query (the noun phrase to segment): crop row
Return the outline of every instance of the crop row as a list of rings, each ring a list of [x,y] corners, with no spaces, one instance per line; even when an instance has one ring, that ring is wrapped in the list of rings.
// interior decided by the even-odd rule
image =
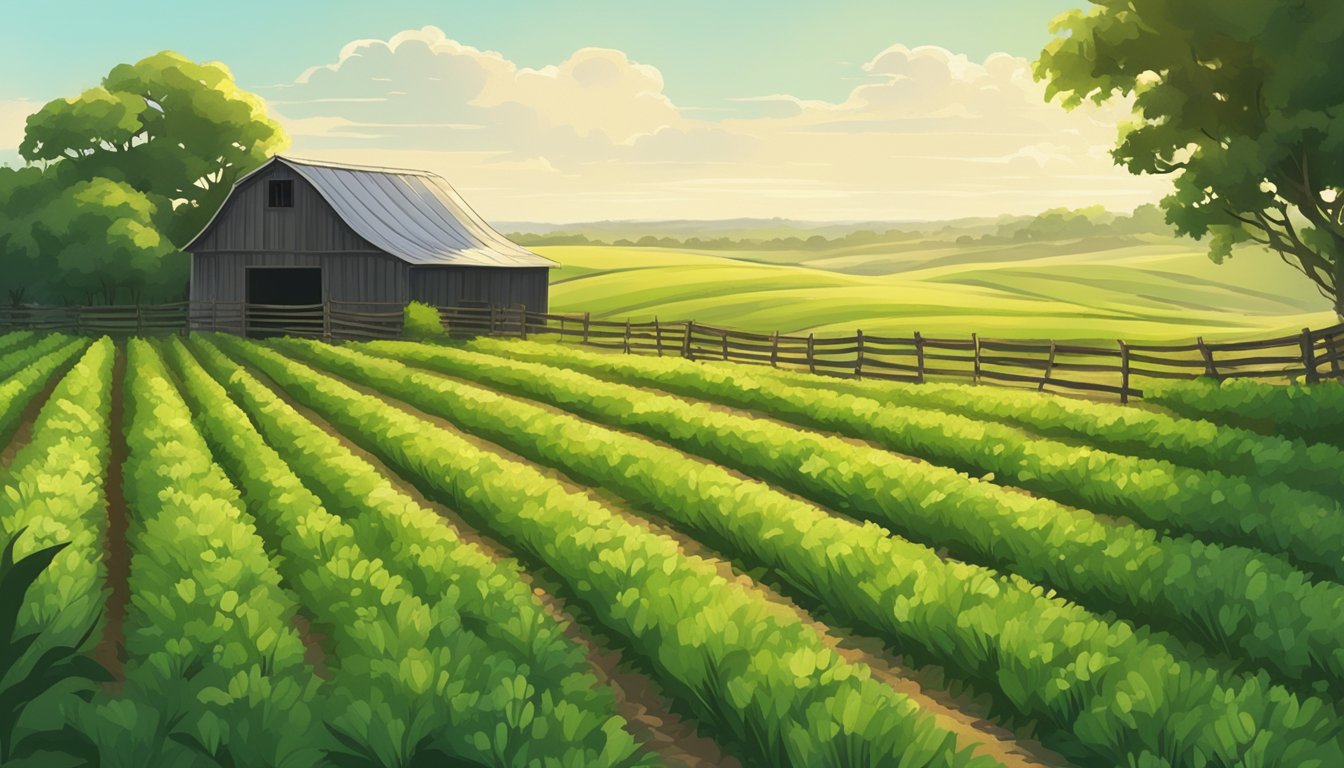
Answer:
[[[886,639],[898,652],[914,651],[974,684],[996,689],[1009,713],[1043,724],[1059,750],[1095,761],[1125,764],[1148,752],[1174,765],[1198,765],[1205,761],[1232,763],[1247,756],[1272,764],[1344,757],[1338,716],[1321,699],[1299,699],[1263,677],[1223,675],[1123,623],[1109,623],[1022,580],[941,558],[930,549],[897,538],[872,523],[859,525],[654,443],[485,390],[350,350],[291,341],[278,346],[388,393],[586,482],[613,490],[745,560],[748,566],[770,568],[784,581],[846,622]]]
[[[799,386],[829,389],[871,398],[885,404],[931,409],[1013,425],[1041,435],[1076,440],[1111,452],[1166,460],[1178,465],[1251,477],[1267,483],[1279,482],[1344,498],[1344,449],[1322,442],[1309,442],[1206,421],[1198,410],[1192,410],[1188,419],[1149,409],[1074,399],[1032,391],[944,384],[908,384],[884,381],[844,379],[752,366],[743,372]],[[1319,423],[1320,413],[1311,413],[1310,420]],[[1336,408],[1344,409],[1343,400]]]
[[[1245,548],[1213,546],[1190,540],[1161,538],[1150,530],[1099,519],[1090,513],[1002,489],[944,468],[913,462],[873,448],[606,381],[564,369],[448,348],[402,342],[374,342],[363,349],[554,405],[599,422],[638,432],[787,488],[827,506],[870,519],[927,544],[1055,588],[1095,610],[1114,610],[1137,621],[1172,629],[1204,643],[1212,652],[1230,651],[1304,686],[1321,678],[1344,684],[1344,586],[1329,582],[1314,584],[1281,560]]]
[[[17,454],[2,479],[0,494],[0,541],[7,541],[19,528],[27,529],[16,550],[16,556],[59,543],[68,543],[34,585],[18,618],[19,635],[41,632],[41,640],[27,652],[33,656],[56,644],[72,644],[98,622],[103,604],[104,565],[102,555],[106,518],[102,483],[109,461],[109,417],[111,406],[111,371],[115,349],[107,338],[94,343],[56,387],[34,421],[32,438]],[[69,357],[86,343],[70,341],[60,354]],[[0,385],[1,392],[18,378]],[[39,377],[49,376],[53,364]],[[43,360],[58,356],[51,352]]]
[[[572,492],[529,466],[477,448],[472,443],[259,346],[229,341],[226,349],[262,369],[297,398],[410,477],[510,544],[547,564],[592,614],[654,668],[669,692],[724,734],[730,746],[756,765],[874,766],[899,764],[905,766],[982,764],[955,748],[955,738],[908,698],[873,680],[867,667],[846,662],[788,608],[772,603],[750,586],[724,578],[715,562],[683,553],[676,541],[623,518],[588,496]]]
[[[316,680],[305,661],[305,648],[294,625],[298,607],[284,590],[264,544],[238,503],[237,495],[191,424],[189,412],[147,341],[128,342],[125,389],[128,456],[123,470],[127,502],[131,509],[128,543],[132,552],[126,625],[126,688],[122,697],[100,701],[87,722],[104,758],[116,766],[233,764],[312,765]]]
[[[14,370],[7,374],[0,370],[0,441],[7,439],[17,427],[25,409],[33,400],[56,372],[88,345],[86,341],[66,338],[49,337],[51,342],[46,340],[30,348],[14,351],[0,360],[0,366],[7,362],[13,362]]]
[[[1178,467],[1169,462],[1131,457],[1032,436],[1003,425],[909,407],[884,405],[868,398],[815,389],[788,386],[732,368],[678,359],[606,355],[523,342],[515,346],[491,347],[512,357],[557,364],[605,379],[650,386],[735,407],[757,410],[801,425],[835,431],[966,472],[987,474],[1062,502],[1085,507],[1097,512],[1122,514],[1141,523],[1282,555],[1324,578],[1344,580],[1344,555],[1336,543],[1344,538],[1344,515],[1338,500],[1278,485],[1264,486],[1242,477]]]
[[[1288,435],[1309,441],[1328,443],[1344,449],[1344,382],[1283,385],[1245,379],[1214,380],[1202,378],[1194,381],[1164,382],[1145,389],[1146,400],[1184,416],[1245,427],[1257,431]]]
[[[363,716],[380,722],[341,723],[348,741],[380,764],[408,765],[425,758],[431,749],[475,764],[509,766],[547,762],[559,765],[628,766],[641,761],[609,691],[599,689],[579,650],[565,643],[559,626],[545,616],[522,582],[491,566],[480,551],[457,553],[464,545],[405,498],[397,499],[371,468],[340,449],[338,444],[202,341],[197,347],[286,455],[283,459],[251,425],[246,414],[176,339],[169,352],[210,442],[237,479],[267,539],[280,542],[283,573],[336,639],[336,659],[344,695],[357,702],[373,691],[380,695],[381,708]],[[321,500],[306,488],[287,460],[302,473],[323,478],[319,485],[354,515],[345,522],[328,513]],[[464,625],[468,621],[487,630],[481,634]]]
[[[36,335],[30,331],[11,331],[0,336],[0,353],[5,353],[23,343],[27,342]]]

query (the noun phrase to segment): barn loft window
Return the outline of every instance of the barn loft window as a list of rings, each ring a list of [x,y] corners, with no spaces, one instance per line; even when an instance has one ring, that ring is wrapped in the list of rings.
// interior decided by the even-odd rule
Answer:
[[[293,208],[293,180],[271,180],[268,184],[268,208]]]

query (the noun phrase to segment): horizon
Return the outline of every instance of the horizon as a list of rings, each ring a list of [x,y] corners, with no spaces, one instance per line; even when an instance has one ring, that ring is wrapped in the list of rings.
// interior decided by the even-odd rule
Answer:
[[[33,24],[60,23],[65,33],[38,46],[14,24],[0,49],[0,68],[25,74],[0,81],[0,162],[15,163],[25,117],[51,99],[72,97],[97,83],[110,67],[171,48],[197,61],[221,61],[242,87],[258,94],[294,140],[288,152],[338,162],[424,169],[445,176],[488,220],[566,224],[594,220],[800,219],[810,221],[932,221],[1003,215],[1029,215],[1052,208],[1096,205],[1123,211],[1160,198],[1167,179],[1132,176],[1112,163],[1108,152],[1129,110],[1126,102],[1069,111],[1044,100],[1044,87],[1031,77],[1030,64],[1047,40],[1050,19],[1085,2],[1034,0],[1006,8],[986,0],[958,0],[920,9],[853,0],[819,9],[800,2],[762,8],[760,2],[720,9],[699,1],[674,9],[626,8],[601,0],[554,9],[520,1],[463,9],[417,0],[383,3],[375,13],[346,2],[275,7],[243,2],[275,23],[265,25],[202,17],[208,8],[178,8],[159,0],[138,0],[112,14],[96,7],[67,19],[48,7],[27,9]],[[137,21],[150,12],[158,22],[149,30]],[[298,40],[287,31],[300,23],[305,34]],[[964,25],[968,13],[985,23]]]

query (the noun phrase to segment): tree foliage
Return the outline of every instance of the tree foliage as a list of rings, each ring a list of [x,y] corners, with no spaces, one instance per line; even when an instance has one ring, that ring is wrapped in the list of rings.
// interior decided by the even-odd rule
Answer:
[[[1230,256],[1235,245],[1252,242],[1267,246],[1313,281],[1344,318],[1344,122],[1339,120],[1344,94],[1344,5],[1335,0],[1180,0],[1093,0],[1093,10],[1067,12],[1051,25],[1057,37],[1043,50],[1035,75],[1047,81],[1047,98],[1059,98],[1069,109],[1089,100],[1100,103],[1117,98],[1133,98],[1136,121],[1123,127],[1112,157],[1134,174],[1171,174],[1174,190],[1161,202],[1167,219],[1180,233],[1210,240],[1210,256],[1217,262]]]
[[[217,63],[198,64],[172,52],[161,52],[135,63],[115,66],[98,85],[73,98],[52,100],[29,118],[19,152],[31,166],[17,170],[0,169],[0,285],[11,302],[101,302],[165,300],[182,297],[188,278],[188,260],[178,249],[194,236],[216,211],[234,182],[289,144],[287,134],[267,113],[262,99],[239,88],[226,67]]]

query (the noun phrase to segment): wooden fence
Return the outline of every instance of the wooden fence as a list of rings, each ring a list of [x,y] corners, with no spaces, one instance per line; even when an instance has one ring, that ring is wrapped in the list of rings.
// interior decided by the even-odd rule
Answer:
[[[1113,346],[1042,340],[984,338],[974,334],[961,338],[876,336],[858,331],[850,337],[818,337],[814,334],[752,333],[687,321],[643,322],[593,320],[589,314],[538,313],[521,306],[440,307],[442,323],[451,336],[500,335],[522,337],[544,333],[591,346],[625,352],[763,364],[841,377],[858,377],[916,383],[928,381],[971,382],[1114,395],[1124,402],[1142,395],[1142,380],[1251,377],[1314,382],[1329,379],[1344,380],[1344,324],[1258,341],[1142,344],[1118,340]],[[239,302],[184,302],[152,306],[0,308],[0,330],[24,329],[81,334],[148,335],[210,330],[255,337],[293,335],[335,340],[364,340],[402,337],[403,305],[339,302],[300,306],[246,304]]]
[[[661,322],[600,321],[588,315],[534,313],[516,308],[495,308],[487,319],[480,310],[444,310],[445,326],[456,333],[506,335],[553,334],[591,346],[619,351],[773,365],[840,377],[880,379],[913,383],[932,381],[987,383],[1034,388],[1041,391],[1069,391],[1115,395],[1123,402],[1142,395],[1141,380],[1252,377],[1315,382],[1330,378],[1344,381],[1344,324],[1272,339],[1232,342],[1207,342],[1201,338],[1187,344],[1138,344],[1117,340],[1113,346],[1062,341],[985,338],[973,333],[964,338],[937,338],[915,333],[908,337],[875,336],[858,331],[851,337],[751,333],[689,321]]]
[[[273,305],[220,302],[182,302],[162,305],[122,306],[0,307],[0,330],[25,329],[76,334],[141,336],[180,333],[191,331],[216,331],[254,337],[289,335],[328,339],[359,340],[398,338],[402,336],[403,306],[399,304],[374,304],[350,302],[332,302],[310,305]]]

